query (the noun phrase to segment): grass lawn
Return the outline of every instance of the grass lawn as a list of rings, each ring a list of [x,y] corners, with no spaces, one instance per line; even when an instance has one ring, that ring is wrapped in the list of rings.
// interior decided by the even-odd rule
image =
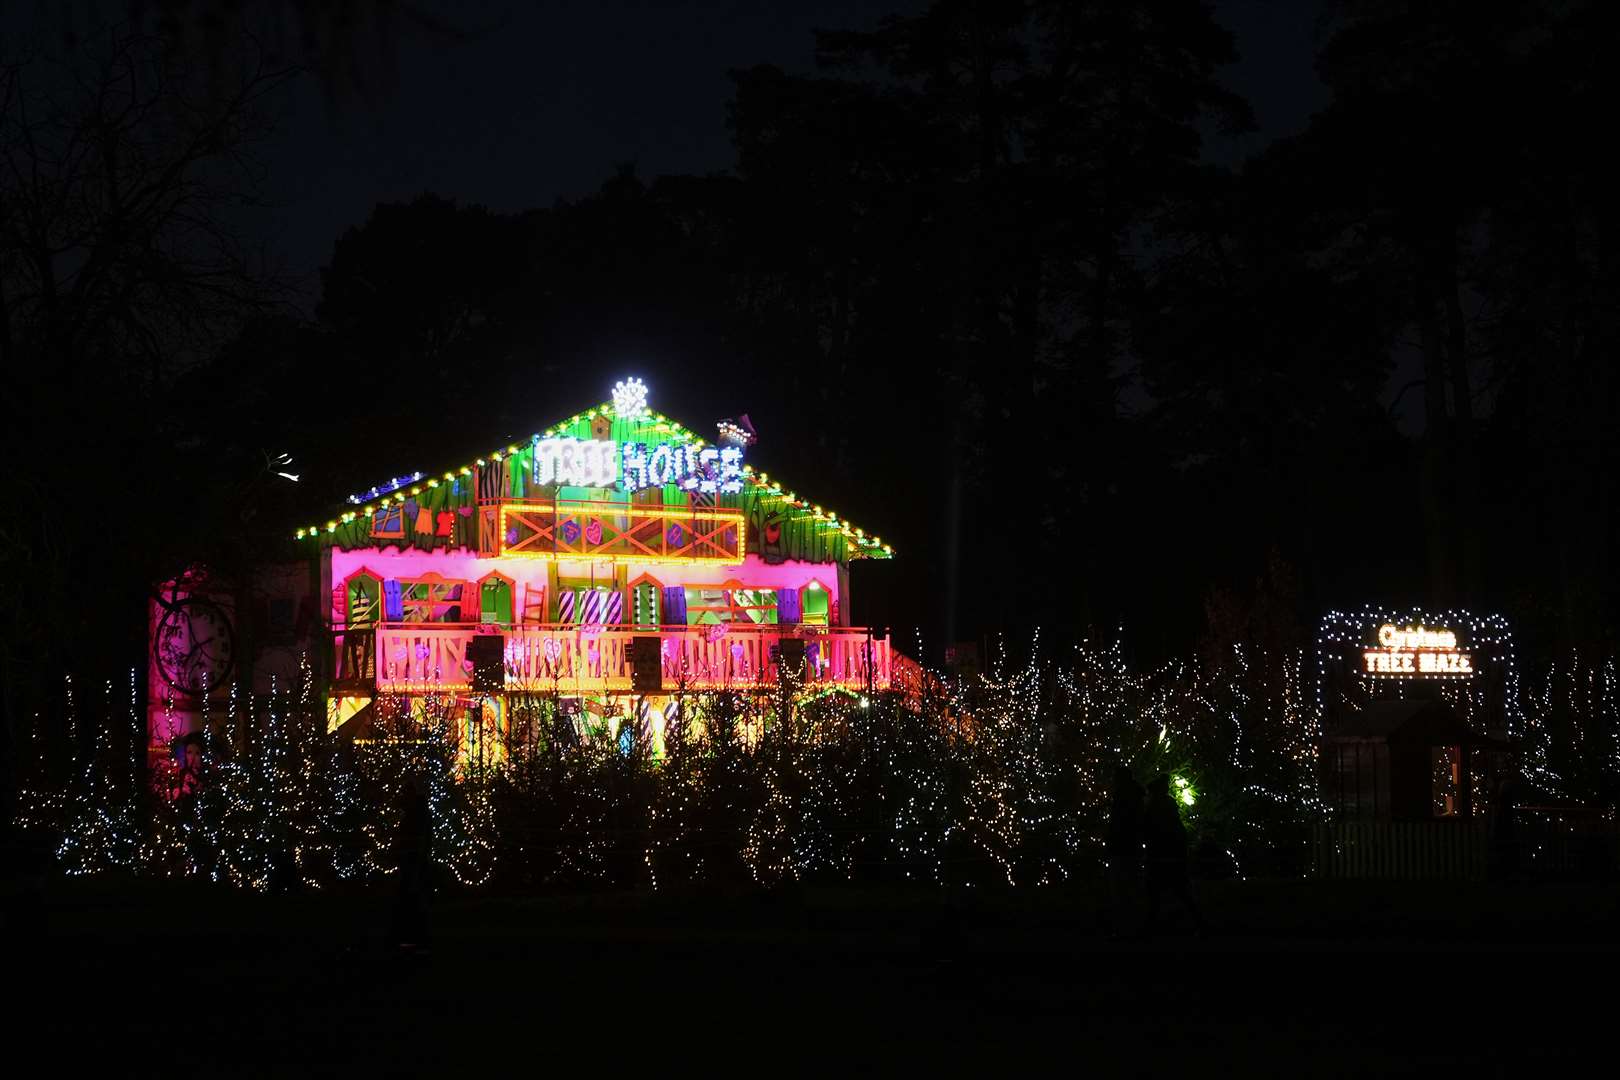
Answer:
[[[1206,882],[1198,890],[1211,931],[1198,939],[1178,929],[1150,940],[1109,941],[1098,929],[1102,895],[1092,888],[940,893],[886,889],[806,889],[787,895],[606,894],[509,897],[443,892],[434,899],[432,951],[402,955],[384,942],[390,899],[381,891],[264,897],[193,885],[100,879],[60,881],[7,896],[8,961],[26,1050],[45,1049],[58,1066],[105,1055],[135,1073],[440,1073],[513,1058],[535,1074],[623,1068],[640,1061],[686,1071],[775,1071],[828,1062],[860,1072],[956,1065],[1006,1053],[1059,1053],[1073,1068],[1150,1075],[1212,1068],[1270,1075],[1367,1075],[1463,1064],[1471,1076],[1571,1070],[1584,1054],[1613,1043],[1614,1007],[1608,972],[1620,950],[1620,896],[1613,886],[1286,882]]]

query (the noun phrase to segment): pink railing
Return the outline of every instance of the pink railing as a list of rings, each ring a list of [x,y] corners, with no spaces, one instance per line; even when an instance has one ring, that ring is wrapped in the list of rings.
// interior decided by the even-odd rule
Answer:
[[[472,686],[473,665],[468,646],[476,634],[497,632],[502,636],[506,688],[567,692],[631,691],[634,641],[638,638],[656,638],[662,692],[748,686],[775,682],[784,654],[793,655],[803,645],[805,679],[813,684],[861,689],[916,689],[918,665],[892,649],[888,637],[875,637],[865,628],[774,626],[668,626],[656,628],[586,627],[569,624],[481,628],[473,624],[381,623],[375,629],[375,659],[370,671],[355,662],[355,641],[339,643],[338,680],[374,681],[379,690],[463,689]]]

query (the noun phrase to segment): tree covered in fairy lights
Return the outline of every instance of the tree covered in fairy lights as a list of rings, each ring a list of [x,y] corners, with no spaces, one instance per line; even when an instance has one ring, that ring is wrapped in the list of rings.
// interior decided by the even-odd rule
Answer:
[[[1316,754],[1323,723],[1304,652],[1231,642],[1151,669],[1132,666],[1118,641],[1083,644],[1056,658],[998,656],[986,676],[930,679],[912,693],[809,692],[794,684],[633,700],[631,720],[541,686],[469,723],[465,697],[429,694],[376,699],[369,729],[353,740],[332,733],[311,671],[261,697],[234,696],[205,715],[195,795],[176,799],[164,771],[142,786],[135,766],[144,735],[133,682],[126,699],[106,685],[87,702],[68,682],[58,725],[41,721],[31,740],[18,824],[53,838],[62,869],[75,875],[110,871],[197,878],[246,889],[322,888],[384,880],[394,872],[402,799],[412,783],[429,795],[433,857],[445,885],[521,888],[778,888],[829,882],[909,882],[933,887],[1050,885],[1099,872],[1111,771],[1122,763],[1142,777],[1170,774],[1205,871],[1226,874],[1300,873],[1310,827],[1322,819]],[[1560,797],[1612,803],[1620,770],[1620,701],[1615,660],[1570,655],[1523,684],[1524,763],[1539,786]]]

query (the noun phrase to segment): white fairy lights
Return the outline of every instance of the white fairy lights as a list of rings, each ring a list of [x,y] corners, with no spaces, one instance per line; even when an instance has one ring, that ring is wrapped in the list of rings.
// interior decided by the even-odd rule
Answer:
[[[1506,619],[1498,614],[1479,616],[1462,609],[1437,612],[1419,609],[1395,610],[1368,606],[1356,612],[1330,611],[1323,619],[1317,640],[1316,713],[1325,725],[1341,709],[1355,710],[1372,697],[1404,695],[1414,682],[1434,680],[1442,685],[1442,696],[1457,707],[1463,720],[1483,729],[1499,728],[1510,737],[1523,733],[1523,719],[1512,635]],[[1331,688],[1335,700],[1327,700]]]
[[[733,494],[742,492],[744,474],[741,448],[661,444],[651,449],[644,443],[627,443],[622,446],[623,479],[621,485],[625,491],[634,492],[649,487],[674,484],[685,490],[708,494]]]
[[[1377,632],[1377,648],[1369,648],[1363,652],[1364,673],[1371,674],[1422,677],[1469,676],[1475,673],[1470,653],[1459,649],[1455,633],[1449,630],[1430,630],[1420,625],[1403,629],[1386,622]]]
[[[561,485],[602,488],[615,486],[618,474],[618,459],[613,442],[564,437],[537,438],[533,439],[533,482],[539,486]]]
[[[541,468],[535,449],[540,442],[565,439],[597,447],[565,468],[563,446],[557,445],[551,470],[595,482],[612,473],[606,483],[563,483],[571,486],[614,487],[627,454],[639,465],[637,444],[582,437],[581,425],[610,415],[633,425],[636,432],[649,430],[666,438],[664,444],[671,447],[669,460],[654,464],[647,453],[648,475],[638,473],[619,489],[634,492],[657,483],[653,476],[673,475],[671,483],[698,494],[729,495],[751,490],[754,495],[783,505],[791,516],[809,516],[817,529],[839,534],[849,558],[890,558],[894,547],[831,511],[824,511],[743,462],[744,447],[753,443],[753,434],[735,421],[721,421],[722,444],[743,437],[744,445],[712,446],[681,423],[646,407],[646,386],[636,377],[616,383],[614,400],[575,415],[532,436],[526,446],[515,444],[497,449],[443,475],[444,481],[453,482],[473,476],[473,471],[524,452],[530,453],[529,474],[533,480]],[[378,508],[402,504],[439,484],[417,472],[348,499],[358,509],[294,531],[295,540],[328,538],[356,521],[370,521]],[[613,462],[591,455],[613,454]]]
[[[612,401],[615,414],[621,419],[638,420],[647,417],[650,413],[648,406],[648,387],[638,376],[616,382],[612,390]]]

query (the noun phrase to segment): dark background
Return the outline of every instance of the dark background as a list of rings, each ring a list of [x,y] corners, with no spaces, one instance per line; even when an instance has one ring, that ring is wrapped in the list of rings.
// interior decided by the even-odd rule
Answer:
[[[605,398],[614,379],[640,374],[656,407],[696,427],[746,411],[762,435],[753,463],[895,545],[895,561],[856,567],[855,621],[920,633],[925,657],[950,640],[1063,641],[1118,633],[1149,660],[1221,634],[1299,644],[1327,607],[1423,603],[1507,612],[1532,648],[1607,647],[1613,626],[1614,179],[1597,120],[1612,88],[1613,12],[1600,3],[1009,3],[902,4],[891,22],[866,4],[239,5],[198,2],[9,8],[5,31],[4,344],[16,404],[5,447],[16,489],[1,551],[8,578],[50,602],[16,606],[5,629],[13,714],[48,672],[133,659],[145,587],[198,559],[229,574],[293,554],[291,530],[329,517],[345,496],[401,471],[452,466]],[[157,87],[134,119],[104,106],[135,82]],[[144,75],[120,82],[115,55]]]

